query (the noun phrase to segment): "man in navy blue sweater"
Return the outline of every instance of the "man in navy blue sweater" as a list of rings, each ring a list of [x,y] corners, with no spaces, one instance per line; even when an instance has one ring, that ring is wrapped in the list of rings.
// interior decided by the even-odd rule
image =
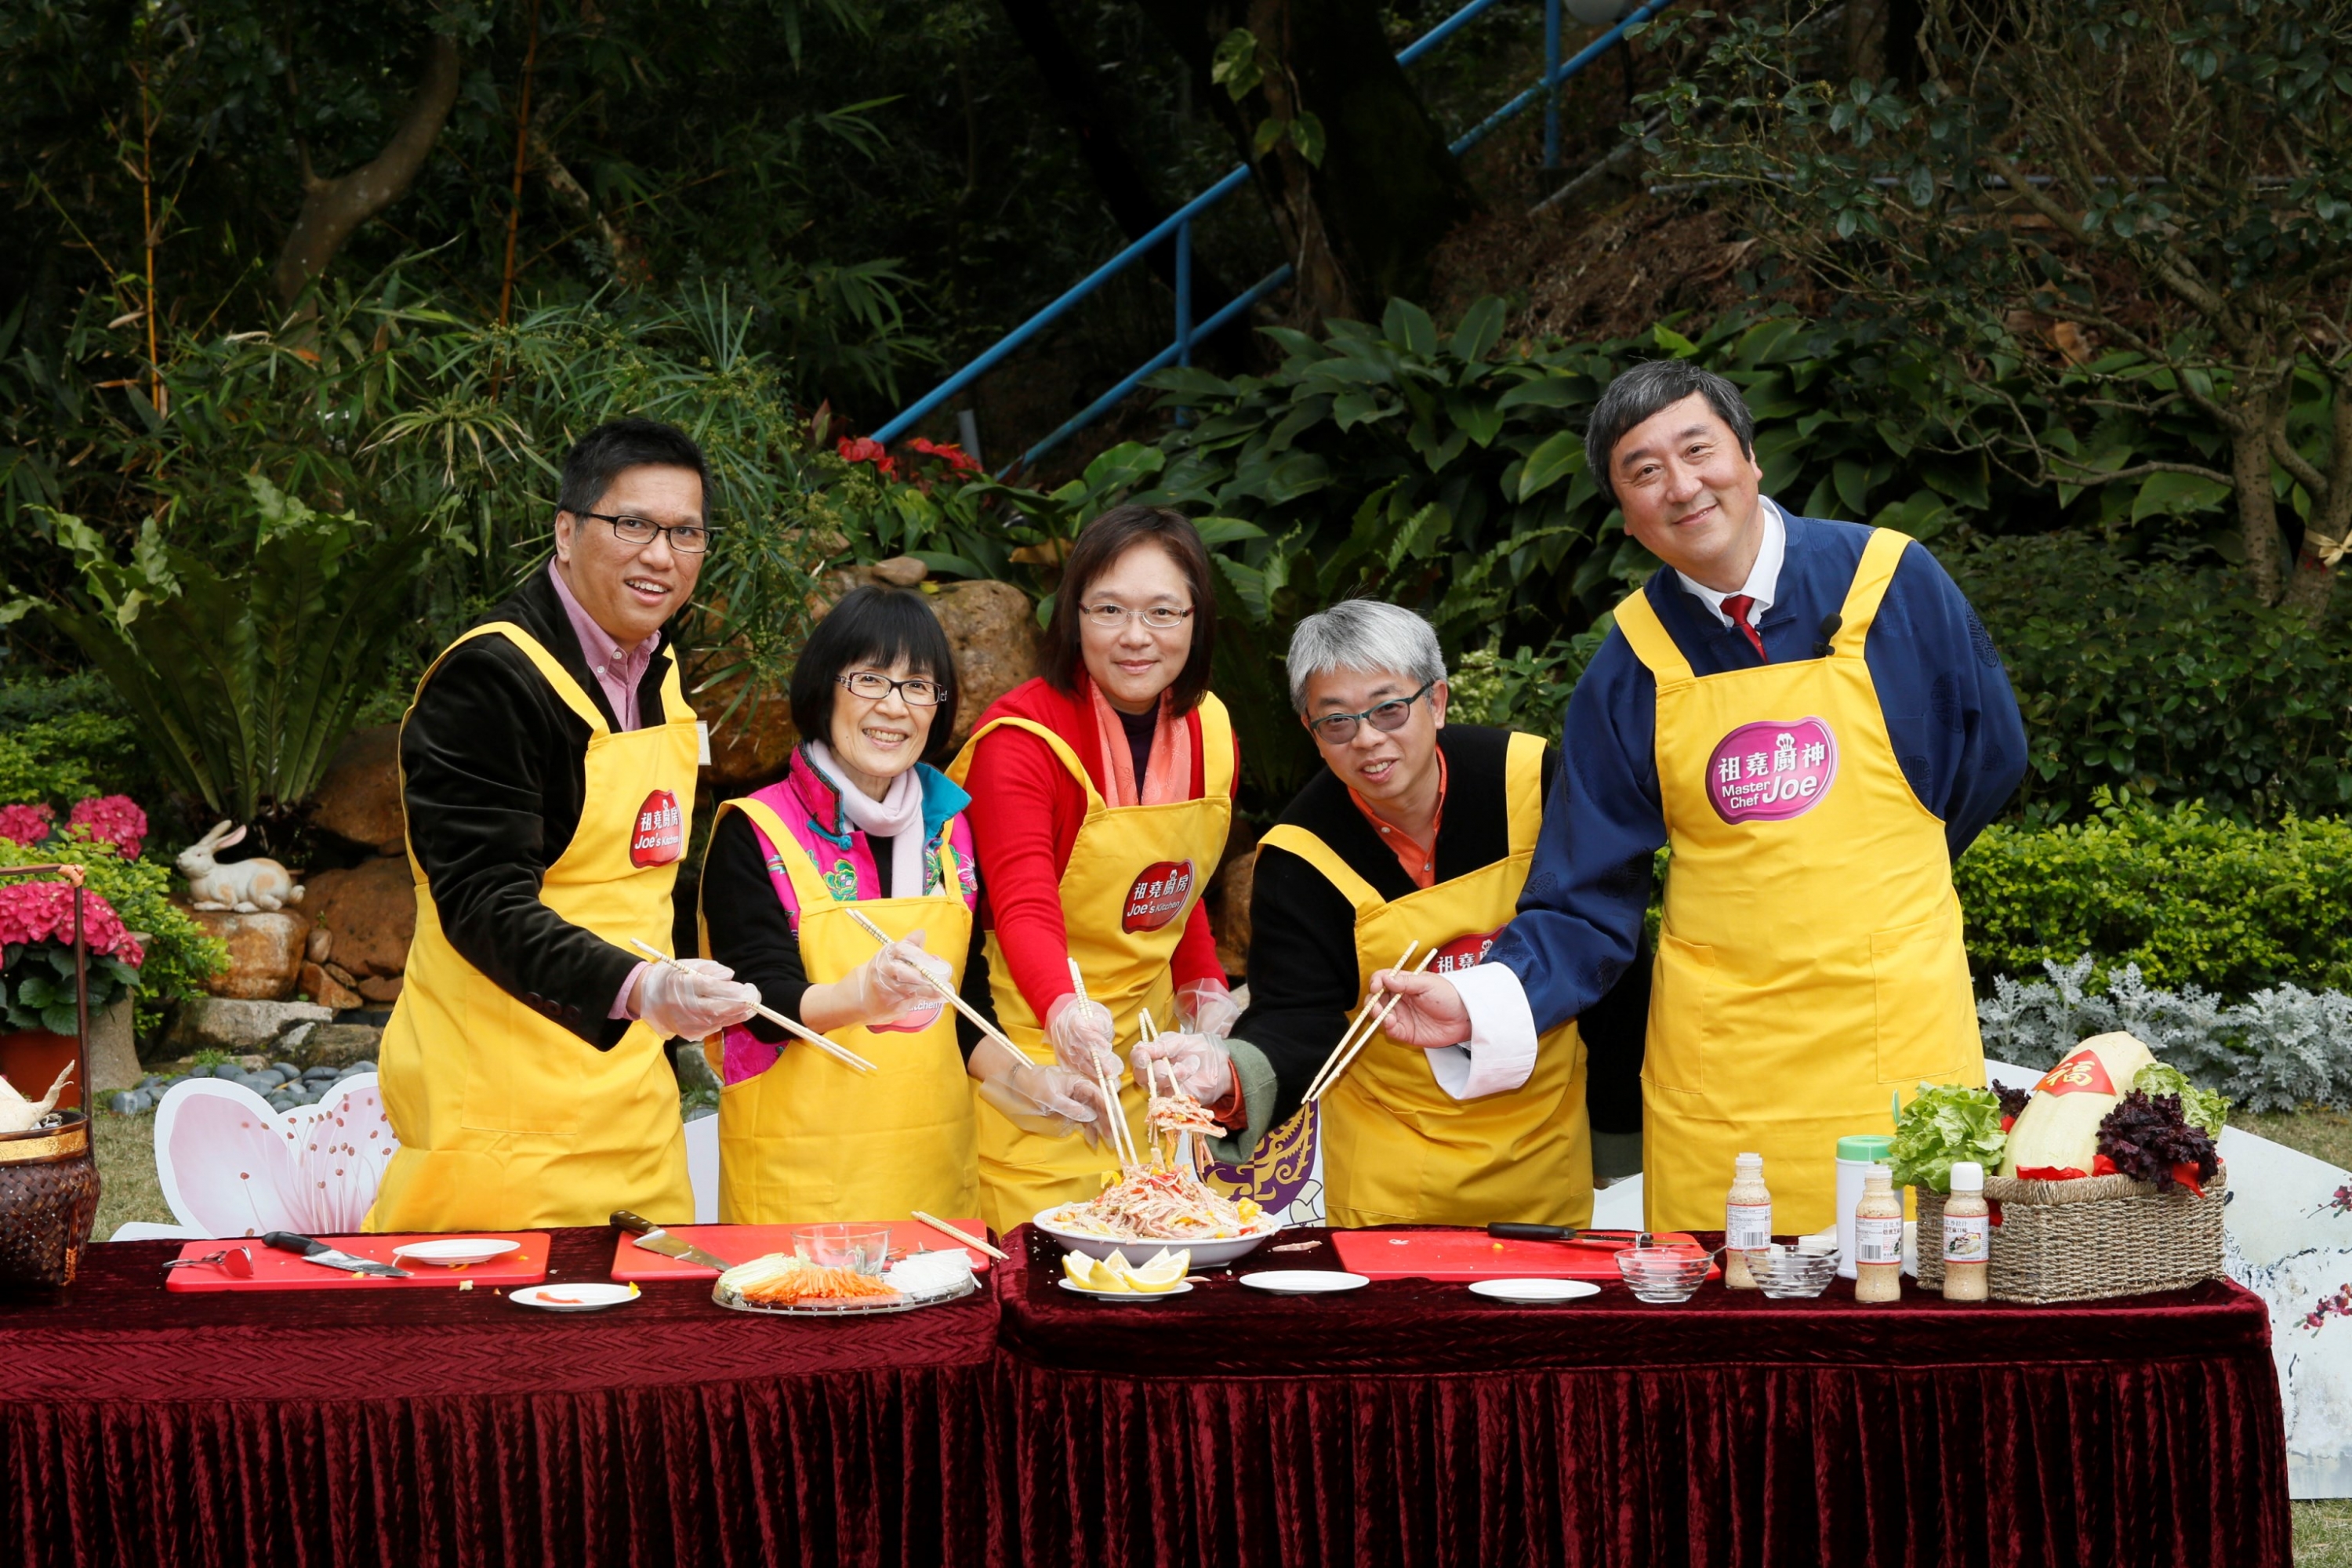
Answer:
[[[1674,846],[1643,1072],[1645,1197],[1654,1227],[1717,1226],[1735,1152],[1766,1152],[1782,1232],[1828,1225],[1833,1137],[1884,1128],[1888,1085],[1983,1080],[1950,866],[2015,790],[2027,758],[2021,718],[1991,638],[1957,586],[1928,551],[1888,531],[1792,516],[1759,494],[1751,416],[1731,383],[1681,361],[1638,365],[1607,388],[1586,434],[1590,470],[1619,500],[1629,532],[1666,563],[1618,609],[1617,623],[1572,696],[1553,795],[1517,913],[1480,966],[1445,977],[1384,972],[1372,985],[1402,995],[1387,1033],[1417,1047],[1517,1047],[1604,996],[1636,952],[1656,848]]]

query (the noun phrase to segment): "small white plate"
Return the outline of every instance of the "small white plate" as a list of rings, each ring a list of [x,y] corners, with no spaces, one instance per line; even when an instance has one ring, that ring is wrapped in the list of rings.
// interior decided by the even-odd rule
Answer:
[[[484,1237],[448,1237],[405,1244],[393,1250],[395,1261],[446,1267],[455,1267],[487,1261],[520,1250],[520,1242]]]
[[[1346,1291],[1360,1288],[1370,1283],[1367,1277],[1347,1272],[1325,1270],[1265,1270],[1240,1276],[1239,1283],[1251,1288],[1278,1294],[1313,1294]]]
[[[1485,1298],[1520,1304],[1550,1304],[1594,1296],[1600,1294],[1600,1286],[1586,1280],[1537,1278],[1483,1280],[1469,1283],[1469,1290]]]
[[[1169,1289],[1156,1292],[1107,1291],[1092,1290],[1066,1279],[1058,1282],[1064,1289],[1098,1300],[1129,1304],[1166,1300],[1190,1292],[1194,1288],[1189,1279],[1178,1283]]]
[[[552,1311],[585,1311],[600,1310],[633,1300],[639,1293],[629,1285],[598,1282],[572,1284],[545,1284],[520,1289],[509,1292],[509,1299],[519,1304]]]

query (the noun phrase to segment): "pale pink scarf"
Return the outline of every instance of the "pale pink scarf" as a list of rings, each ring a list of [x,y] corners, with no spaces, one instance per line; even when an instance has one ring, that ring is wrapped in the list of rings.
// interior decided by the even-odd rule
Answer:
[[[1171,715],[1171,696],[1162,692],[1139,799],[1137,793],[1131,750],[1119,715],[1093,681],[1086,682],[1097,721],[1108,803],[1112,807],[1171,804],[1192,799],[1192,763],[1188,731],[1183,721]]]

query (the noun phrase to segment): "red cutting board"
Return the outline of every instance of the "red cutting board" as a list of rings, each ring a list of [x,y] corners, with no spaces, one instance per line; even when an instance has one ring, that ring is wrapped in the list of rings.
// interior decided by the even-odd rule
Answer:
[[[668,1235],[679,1237],[738,1265],[772,1253],[792,1253],[794,1225],[697,1225],[664,1227]],[[633,1235],[619,1236],[610,1278],[617,1282],[716,1279],[716,1269],[641,1248]],[[951,1239],[917,1221],[889,1223],[893,1256],[919,1250],[940,1251],[956,1247]],[[987,1235],[978,1219],[941,1216],[969,1236]],[[983,1255],[965,1247],[976,1272],[987,1269],[990,1260]]]
[[[1613,1250],[1543,1241],[1497,1239],[1482,1231],[1396,1231],[1373,1229],[1333,1232],[1331,1238],[1347,1269],[1372,1279],[1412,1278],[1454,1281],[1526,1278],[1552,1278],[1621,1281]],[[1657,1233],[1654,1243],[1696,1243],[1685,1233]]]
[[[463,1233],[486,1238],[520,1242],[520,1250],[489,1261],[457,1268],[398,1263],[412,1271],[409,1279],[354,1275],[309,1262],[292,1253],[264,1246],[257,1237],[190,1241],[184,1245],[180,1258],[197,1258],[240,1246],[249,1250],[256,1271],[251,1279],[235,1279],[212,1267],[171,1269],[166,1276],[166,1289],[173,1292],[268,1291],[430,1287],[450,1288],[470,1281],[476,1288],[524,1286],[542,1282],[547,1275],[550,1237],[543,1231]],[[321,1237],[317,1238],[361,1258],[394,1263],[393,1249],[414,1241],[447,1239],[443,1236],[387,1234],[354,1237]]]

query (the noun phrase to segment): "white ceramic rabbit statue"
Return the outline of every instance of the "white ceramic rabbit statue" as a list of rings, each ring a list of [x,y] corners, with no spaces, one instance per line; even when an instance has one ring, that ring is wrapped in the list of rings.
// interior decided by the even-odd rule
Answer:
[[[257,858],[225,865],[216,863],[214,852],[239,843],[248,831],[242,826],[230,832],[231,823],[225,818],[178,856],[176,865],[188,880],[193,906],[197,910],[250,913],[277,910],[300,902],[305,889],[294,882],[291,872],[275,858]]]

